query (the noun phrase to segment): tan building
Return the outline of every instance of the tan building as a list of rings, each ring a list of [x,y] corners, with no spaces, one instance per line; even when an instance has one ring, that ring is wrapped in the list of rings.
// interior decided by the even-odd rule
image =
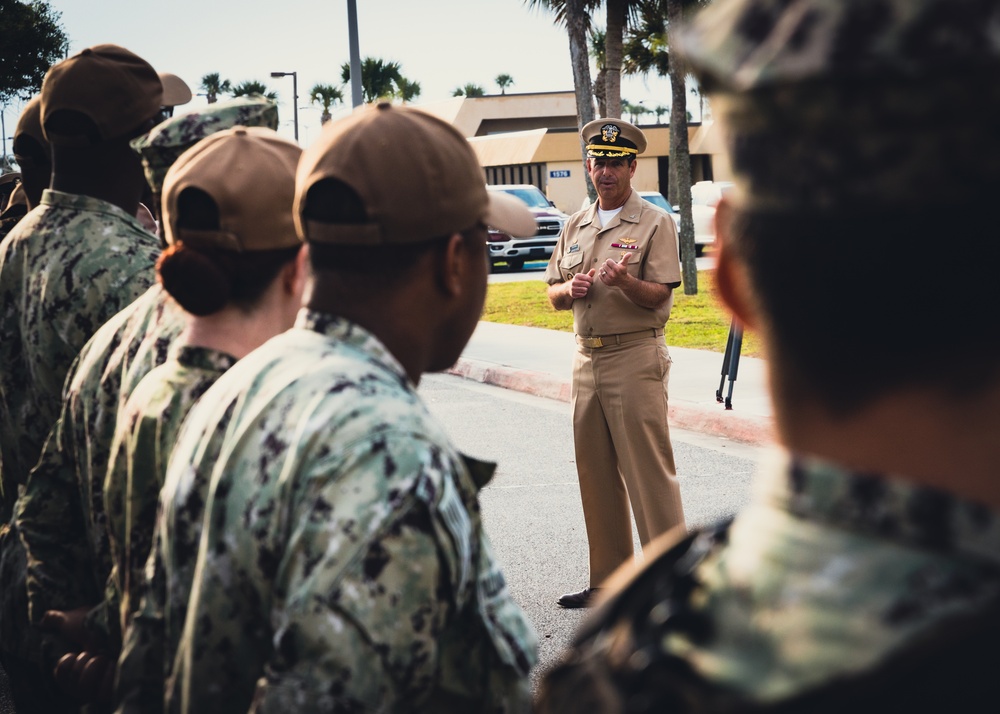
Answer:
[[[571,214],[580,209],[586,195],[582,148],[577,132],[576,105],[574,92],[560,92],[493,95],[476,98],[458,97],[441,102],[422,104],[418,107],[447,121],[468,137],[479,158],[488,184],[524,183],[537,185],[560,210]],[[714,121],[689,124],[689,143],[692,162],[692,182],[703,180],[730,180],[731,171],[724,155],[721,138]],[[657,190],[666,195],[668,186],[670,129],[666,124],[639,124],[649,140],[647,150],[640,158],[633,183],[637,190]]]

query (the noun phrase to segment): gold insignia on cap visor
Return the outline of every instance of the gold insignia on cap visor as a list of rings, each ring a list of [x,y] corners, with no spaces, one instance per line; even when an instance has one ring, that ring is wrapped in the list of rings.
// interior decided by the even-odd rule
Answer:
[[[635,157],[646,149],[646,138],[640,129],[629,122],[619,119],[599,118],[588,123],[580,130],[580,135],[585,144],[588,158],[610,158]]]
[[[606,144],[588,144],[587,148],[591,157],[620,157],[630,154],[638,154],[637,149],[624,146],[608,146],[608,144],[615,144],[620,136],[621,132],[618,126],[609,123],[601,127],[601,136],[602,140]]]

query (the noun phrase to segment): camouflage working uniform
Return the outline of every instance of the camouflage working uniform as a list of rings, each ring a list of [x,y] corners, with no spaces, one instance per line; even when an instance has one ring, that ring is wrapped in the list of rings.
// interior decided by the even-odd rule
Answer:
[[[40,636],[28,627],[28,607],[25,589],[25,555],[13,518],[15,502],[41,452],[45,437],[57,418],[64,380],[79,350],[99,327],[148,288],[154,278],[153,267],[159,251],[158,241],[121,208],[96,198],[45,190],[40,206],[25,216],[0,244],[0,459],[2,463],[0,509],[5,524],[0,531],[0,580],[4,585],[0,598],[0,638],[4,650],[23,660],[45,667]],[[60,581],[61,589],[77,588],[78,582]],[[54,493],[45,493],[45,498],[54,500]]]
[[[112,647],[117,644],[119,616],[116,591],[109,582],[112,564],[108,540],[103,491],[118,411],[138,382],[167,358],[169,347],[185,326],[184,314],[157,284],[96,334],[86,347],[67,381],[60,418],[47,441],[41,461],[31,476],[19,505],[19,527],[29,552],[28,589],[32,621],[37,622],[47,609],[66,610],[102,602],[93,613],[93,623],[100,631],[108,628]],[[133,142],[133,147],[141,153],[147,180],[155,193],[160,191],[166,172],[179,155],[206,136],[237,125],[277,127],[276,105],[266,100],[241,98],[175,116]]]
[[[159,494],[166,473],[168,458],[177,438],[182,421],[193,404],[236,361],[235,357],[209,348],[185,345],[173,347],[169,360],[148,374],[133,391],[119,413],[104,492],[110,542],[113,559],[113,582],[119,597],[123,629],[130,618],[131,610],[139,605],[144,567],[149,556]]]
[[[642,571],[583,627],[562,663],[546,675],[540,711],[663,712],[713,712],[774,710],[787,711],[837,711],[837,707],[814,709],[825,697],[831,703],[864,685],[866,675],[892,668],[900,654],[943,632],[960,632],[967,620],[996,612],[1000,598],[1000,515],[945,493],[883,476],[855,474],[814,458],[779,457],[757,476],[755,499],[731,524],[696,534],[647,562]],[[884,711],[913,711],[890,706]],[[888,693],[901,702],[901,691]]]
[[[183,632],[167,694],[169,711],[246,712],[253,699],[258,711],[423,711],[488,712],[527,711],[529,704],[528,672],[535,662],[536,644],[531,626],[511,598],[482,526],[477,493],[489,481],[494,467],[461,457],[422,403],[400,364],[370,333],[343,319],[303,310],[295,328],[271,340],[227,371],[190,413],[172,457],[162,495],[158,547],[164,552],[165,580],[170,583],[174,566],[189,564],[205,488],[205,526]]]

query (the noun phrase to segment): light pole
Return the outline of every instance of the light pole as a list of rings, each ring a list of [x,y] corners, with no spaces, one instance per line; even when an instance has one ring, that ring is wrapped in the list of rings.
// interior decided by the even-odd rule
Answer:
[[[350,71],[352,92],[352,106],[356,108],[362,104],[363,100],[362,93],[361,70],[357,16],[356,0],[347,0],[349,39]]]
[[[298,142],[299,138],[298,106],[297,81],[297,72],[293,71],[291,72],[271,72],[270,75],[273,78],[292,76],[293,80],[293,105],[294,127],[294,134],[296,142]]]
[[[6,106],[5,104],[1,110],[0,108],[0,137],[2,137],[3,143],[2,156],[0,156],[0,161],[2,161],[3,165],[0,169],[0,174],[8,167],[7,158],[7,139],[5,127],[5,114]]]

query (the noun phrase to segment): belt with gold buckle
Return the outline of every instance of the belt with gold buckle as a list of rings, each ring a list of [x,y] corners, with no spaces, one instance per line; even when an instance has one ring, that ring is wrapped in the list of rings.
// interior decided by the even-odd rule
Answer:
[[[657,337],[662,336],[664,330],[650,328],[642,330],[626,333],[619,334],[588,337],[576,335],[576,339],[579,345],[591,349],[597,349],[602,347],[622,344],[645,338]]]

